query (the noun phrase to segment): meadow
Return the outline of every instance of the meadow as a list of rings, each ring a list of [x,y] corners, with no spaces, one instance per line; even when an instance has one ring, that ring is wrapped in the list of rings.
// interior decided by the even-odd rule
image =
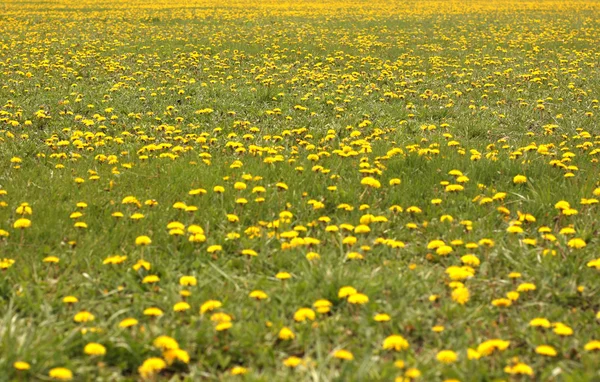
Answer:
[[[37,1],[0,0],[0,381],[216,381],[600,381],[600,311],[599,198],[600,2],[583,0],[318,1],[314,0]]]

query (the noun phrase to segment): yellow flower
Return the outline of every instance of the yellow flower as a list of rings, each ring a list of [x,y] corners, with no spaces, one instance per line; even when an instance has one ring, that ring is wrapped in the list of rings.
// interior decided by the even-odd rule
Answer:
[[[517,287],[517,291],[519,292],[523,292],[532,291],[536,290],[536,286],[534,284],[530,283],[522,283]]]
[[[557,323],[553,325],[555,326],[554,330],[553,330],[555,334],[562,336],[570,336],[573,334],[573,330],[568,326],[564,324],[560,323]]]
[[[134,326],[138,324],[138,320],[134,318],[125,318],[127,319],[123,319],[119,324],[119,327],[124,328],[126,328]]]
[[[372,177],[366,177],[361,180],[361,185],[365,185],[374,188],[379,188],[381,187],[381,183],[379,181]]]
[[[552,326],[551,325],[550,321],[545,318],[533,318],[529,323],[529,325],[533,327],[538,327],[549,328]]]
[[[163,335],[158,337],[153,341],[153,345],[161,350],[165,351],[166,350],[178,349],[180,347],[179,346],[176,340],[171,337]]]
[[[59,258],[55,256],[48,256],[43,259],[43,262],[48,263],[57,263],[59,262]]]
[[[513,183],[516,184],[522,184],[527,182],[527,180],[526,176],[522,175],[516,175],[513,179]]]
[[[137,271],[138,270],[141,268],[143,268],[146,270],[150,270],[151,266],[152,265],[148,262],[144,260],[138,260],[138,261],[132,268]]]
[[[508,307],[512,305],[512,301],[510,299],[504,298],[500,298],[498,299],[494,299],[491,304],[497,307]]]
[[[222,307],[222,303],[220,301],[216,300],[208,300],[201,305],[200,309],[200,313],[203,314],[209,311],[212,311],[221,307]]]
[[[147,316],[151,316],[155,317],[163,315],[163,311],[160,309],[155,307],[151,307],[146,309],[143,311],[143,314]]]
[[[480,261],[478,257],[472,254],[468,254],[461,257],[461,260],[464,264],[476,267],[480,265]]]
[[[207,250],[208,253],[213,253],[218,252],[222,250],[222,246],[220,245],[212,245],[208,247]]]
[[[23,203],[16,209],[16,213],[22,215],[31,215],[32,213],[32,209],[29,205],[28,203]]]
[[[309,252],[308,254],[307,252],[306,258],[307,260],[312,261],[320,259],[320,255],[318,253],[314,252]]]
[[[332,304],[329,300],[323,299],[321,299],[316,301],[313,305],[313,307],[318,311],[316,312],[324,314],[329,312],[332,305]]]
[[[30,369],[30,364],[26,362],[22,361],[18,361],[13,363],[13,367],[18,370],[24,371]]]
[[[139,213],[135,213],[130,216],[130,219],[135,220],[140,220],[144,218],[145,216],[143,214]]]
[[[154,357],[145,360],[141,366],[138,369],[139,374],[144,378],[150,378],[162,370],[167,367],[166,362],[160,358]]]
[[[201,226],[195,225],[190,225],[187,229],[188,233],[195,235],[204,235],[204,230]]]
[[[183,286],[196,286],[197,284],[197,279],[193,276],[181,276],[179,282],[180,285]]]
[[[443,245],[436,249],[436,254],[438,254],[440,256],[445,256],[453,252],[453,248],[451,246]]]
[[[30,220],[25,218],[21,218],[17,220],[14,223],[13,227],[16,229],[23,229],[31,227],[31,223],[32,224]]]
[[[489,356],[497,350],[502,351],[506,350],[510,346],[510,341],[506,341],[498,339],[491,339],[493,340],[488,340],[480,344],[477,348],[477,353],[483,356]]]
[[[73,304],[78,302],[78,299],[74,296],[67,296],[62,299],[63,303],[69,304]]]
[[[106,353],[106,348],[102,345],[98,343],[88,343],[84,348],[84,353],[88,355],[95,355],[93,356],[100,355],[105,355]]]
[[[279,332],[278,337],[279,339],[284,340],[291,340],[295,338],[295,335],[292,330],[286,327],[283,327]]]
[[[353,354],[349,351],[342,349],[341,349],[334,352],[333,357],[336,358],[350,361],[354,359],[354,358]]]
[[[291,356],[287,358],[283,361],[283,363],[284,365],[291,368],[295,368],[296,367],[302,363],[302,360],[299,358],[295,356]]]
[[[462,305],[466,304],[469,300],[470,298],[470,294],[469,290],[465,287],[460,287],[453,290],[451,296],[453,301],[457,302],[458,304]]]
[[[245,249],[241,251],[242,255],[245,255],[253,257],[258,256],[258,253],[255,251],[251,249]]]
[[[160,279],[157,275],[147,275],[149,276],[145,276],[142,281],[143,284],[150,283],[155,283],[161,280]]]
[[[230,372],[233,375],[243,375],[248,373],[248,369],[240,366],[236,366],[232,368]]]
[[[54,368],[49,371],[49,376],[54,379],[59,380],[72,380],[73,376],[73,374],[69,369],[61,367],[56,367],[58,368]]]
[[[345,298],[355,294],[358,293],[356,289],[350,286],[346,286],[341,288],[340,289],[338,292],[338,297],[341,298]]]
[[[437,249],[445,245],[444,241],[437,239],[430,241],[427,246],[427,249]]]
[[[405,350],[409,348],[409,344],[406,340],[405,338],[400,335],[389,335],[384,341],[382,347],[386,350],[391,350],[400,351]]]
[[[523,233],[525,231],[520,226],[516,225],[512,225],[508,227],[506,231],[509,233],[515,233],[515,234],[519,233]]]
[[[467,356],[469,360],[476,360],[480,358],[481,356],[481,354],[477,351],[473,349],[469,348],[467,350]]]
[[[172,230],[176,229],[179,230],[183,230],[185,229],[185,225],[180,222],[176,221],[174,221],[167,224],[167,228],[168,230]]]
[[[457,354],[453,351],[449,350],[443,350],[439,352],[438,352],[436,356],[437,360],[442,363],[449,364],[456,362],[458,358]]]
[[[182,312],[190,309],[191,308],[189,304],[186,302],[178,302],[173,306],[173,310],[176,312]]]
[[[513,302],[518,300],[520,296],[519,292],[513,291],[511,291],[506,293],[507,298],[511,301],[513,301]]]
[[[457,184],[450,184],[445,187],[445,192],[459,192],[464,190],[464,186]]]
[[[598,340],[593,340],[589,342],[584,346],[584,350],[589,351],[600,351],[600,341]]]
[[[512,366],[506,366],[504,369],[505,372],[512,375],[526,375],[533,376],[534,374],[533,369],[528,365],[520,362]]]
[[[386,322],[391,320],[391,317],[387,314],[383,313],[379,313],[374,316],[374,320],[377,322]]]
[[[420,377],[421,375],[421,371],[416,368],[410,368],[406,370],[405,375],[407,378],[411,379],[415,379]]]
[[[585,265],[590,268],[595,268],[599,270],[600,270],[600,258],[592,260],[591,260]]]
[[[96,317],[91,313],[87,311],[82,311],[77,313],[74,317],[74,321],[79,323],[83,323],[93,321]]]
[[[163,352],[163,357],[167,362],[170,365],[174,363],[177,360],[183,363],[188,364],[190,359],[190,357],[186,350],[179,349],[170,349]]]
[[[278,272],[275,277],[280,280],[284,280],[289,279],[291,278],[291,274],[290,274],[287,272]]]
[[[152,243],[152,240],[147,236],[138,236],[135,241],[135,244],[138,246],[146,246]]]
[[[541,345],[536,347],[535,352],[538,354],[553,357],[557,355],[557,353],[555,349],[551,346],[547,345]]]
[[[294,316],[294,320],[298,322],[302,322],[306,320],[314,321],[315,317],[316,317],[315,313],[312,309],[308,308],[300,308],[295,312]]]
[[[574,239],[570,239],[567,244],[570,248],[578,249],[586,247],[587,244],[586,243],[583,239],[579,238],[572,238]]]
[[[360,304],[358,305],[366,304],[369,300],[368,296],[364,294],[360,293],[355,293],[348,297],[347,301],[352,304]]]
[[[264,291],[258,290],[253,290],[249,295],[250,298],[253,298],[257,300],[263,300],[268,298],[268,296]]]
[[[106,265],[111,264],[115,265],[123,263],[127,258],[127,256],[113,255],[115,256],[110,256],[103,260],[103,264]]]
[[[215,327],[216,331],[224,331],[229,329],[232,327],[232,323],[230,322],[219,322]]]

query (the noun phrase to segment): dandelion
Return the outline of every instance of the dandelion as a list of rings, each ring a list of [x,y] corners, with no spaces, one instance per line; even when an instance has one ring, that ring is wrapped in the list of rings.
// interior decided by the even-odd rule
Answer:
[[[154,317],[162,316],[163,315],[163,311],[160,309],[155,307],[152,307],[145,309],[143,312],[144,315]]]
[[[145,360],[141,366],[138,369],[139,374],[144,378],[150,378],[161,371],[167,367],[166,362],[160,358],[154,357]]]
[[[512,366],[506,366],[504,369],[505,372],[512,375],[526,375],[533,376],[534,374],[533,369],[528,365],[524,363],[519,362]]]
[[[230,370],[230,374],[235,376],[236,375],[243,375],[248,373],[248,369],[240,366],[235,366]]]
[[[461,287],[454,289],[451,296],[453,301],[457,302],[458,304],[463,305],[467,303],[470,299],[470,294],[469,290],[465,287]]]
[[[294,320],[298,322],[302,322],[307,320],[312,321],[316,318],[315,312],[312,309],[308,308],[300,308],[295,312],[294,316]]]
[[[182,286],[196,286],[197,284],[197,279],[193,276],[181,276],[179,280],[179,284]]]
[[[600,341],[598,340],[593,340],[585,344],[584,349],[584,350],[589,352],[596,351],[600,351]]]
[[[222,303],[220,301],[216,300],[208,300],[201,305],[200,309],[200,313],[203,314],[217,309],[221,307],[222,307]]]
[[[258,290],[253,290],[249,295],[249,297],[258,300],[264,300],[268,298],[268,296],[264,291]]]
[[[354,359],[354,358],[353,354],[349,351],[343,349],[339,349],[341,350],[338,350],[333,353],[333,357],[339,359],[350,361]]]
[[[586,247],[587,244],[586,243],[583,239],[579,238],[574,238],[570,240],[569,240],[567,244],[570,248],[578,249]]]
[[[443,350],[439,352],[438,352],[436,356],[436,359],[440,362],[446,364],[450,364],[456,362],[458,358],[457,354],[453,351],[449,350]]]
[[[298,366],[302,363],[302,359],[299,358],[295,356],[291,356],[287,358],[283,361],[283,363],[284,365],[291,368],[294,368]]]
[[[163,335],[158,337],[153,341],[153,346],[163,351],[168,350],[178,349],[180,347],[179,346],[176,340],[171,337]]]
[[[58,367],[56,368],[52,368],[49,372],[49,377],[58,380],[68,381],[73,379],[73,374],[69,369],[62,367]]]
[[[291,340],[295,338],[295,335],[292,330],[286,327],[283,327],[279,332],[278,337],[279,339],[284,340]]]
[[[80,311],[74,316],[73,320],[78,323],[84,323],[93,321],[96,317],[91,313],[87,311]]]
[[[291,274],[290,274],[287,272],[278,272],[275,277],[280,280],[286,280],[291,278]]]
[[[135,244],[138,246],[146,246],[151,244],[152,242],[152,240],[147,236],[138,236],[135,241]]]
[[[551,346],[547,345],[541,345],[536,347],[535,352],[538,354],[551,357],[555,357],[557,354],[556,350]]]
[[[513,179],[513,183],[516,184],[522,184],[527,182],[527,177],[523,175],[516,175]]]
[[[163,357],[168,364],[171,365],[175,362],[177,361],[181,362],[185,364],[188,364],[190,360],[190,357],[186,350],[178,349],[170,349],[163,352]]]
[[[357,293],[358,293],[356,289],[350,286],[341,287],[338,293],[338,297],[341,298],[346,298]]]
[[[138,320],[134,318],[125,318],[127,319],[123,319],[119,324],[119,327],[122,328],[127,328],[132,327],[138,324]]]
[[[409,344],[406,340],[405,338],[400,335],[390,335],[384,340],[383,345],[383,349],[386,350],[391,350],[400,351],[405,350],[409,348]]]
[[[21,371],[25,371],[30,369],[30,364],[26,362],[22,361],[17,361],[13,363],[13,367],[17,370]]]
[[[84,348],[84,353],[88,355],[96,356],[105,355],[106,353],[106,348],[102,345],[98,343],[88,343]]]

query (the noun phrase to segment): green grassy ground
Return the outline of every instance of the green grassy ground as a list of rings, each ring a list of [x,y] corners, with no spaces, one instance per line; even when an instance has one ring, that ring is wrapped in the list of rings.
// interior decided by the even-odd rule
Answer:
[[[597,228],[599,188],[598,78],[598,2],[428,2],[393,4],[384,2],[320,3],[230,2],[229,3],[65,2],[3,2],[0,32],[0,380],[227,380],[402,381],[411,379],[478,381],[500,380],[591,381],[600,379]],[[400,351],[385,348],[390,335],[401,335],[410,346]],[[352,286],[356,296],[339,297],[341,289]],[[196,285],[181,285],[181,276],[193,276]],[[151,239],[150,245],[135,245],[142,235]],[[121,327],[127,317],[138,321],[132,327]],[[158,318],[146,314],[153,307],[162,310]],[[263,299],[250,297],[252,291],[264,291]],[[211,311],[204,303],[219,300]],[[279,332],[289,327],[293,339]],[[94,317],[81,323],[82,312]]]

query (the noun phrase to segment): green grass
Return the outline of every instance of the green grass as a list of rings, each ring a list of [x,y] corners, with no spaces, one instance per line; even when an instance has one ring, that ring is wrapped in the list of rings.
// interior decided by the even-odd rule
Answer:
[[[518,360],[530,366],[537,381],[598,381],[600,352],[583,350],[586,344],[598,339],[598,270],[587,264],[596,258],[598,205],[580,205],[581,198],[598,198],[598,120],[598,2],[434,2],[391,4],[383,2],[317,3],[167,3],[70,2],[5,2],[0,20],[0,191],[0,229],[10,235],[0,240],[0,257],[15,261],[0,273],[0,380],[48,380],[51,368],[67,367],[77,381],[141,380],[139,368],[149,357],[165,357],[152,343],[161,334],[174,338],[191,360],[170,365],[149,380],[374,381],[400,380],[408,368],[419,368],[422,380],[488,381],[529,379],[504,371]],[[454,301],[447,268],[462,265],[460,257],[471,252],[482,262],[465,282],[471,298],[464,306]],[[207,300],[219,300],[234,325],[221,332],[199,308]],[[206,243],[189,243],[188,235],[170,236],[167,224],[175,221],[204,228]],[[495,337],[511,342],[507,350],[470,360],[466,352]],[[331,311],[306,322],[295,322],[293,313],[322,299],[331,301]],[[366,214],[386,217],[386,221],[369,223],[370,233],[326,232],[327,225],[359,225]],[[538,316],[570,326],[574,334],[566,336],[530,327],[529,322]],[[535,283],[536,291],[522,292],[509,308],[491,305],[523,283]],[[365,305],[354,305],[337,295],[343,286],[352,286],[370,298]],[[300,237],[317,238],[321,243],[288,248],[290,241],[278,235],[298,228]],[[392,334],[401,334],[411,346],[401,353],[383,349],[382,342]],[[21,203],[30,203],[32,227],[21,230],[13,227]],[[426,245],[433,240],[460,241],[449,256],[440,256]],[[459,193],[445,192],[445,182],[457,183],[450,170],[459,170],[470,179]],[[506,232],[521,213],[532,214],[536,222],[524,223],[522,235]],[[436,360],[437,352],[455,350],[459,360],[448,366]],[[104,356],[85,355],[83,348],[93,341],[107,348]],[[564,217],[554,204],[565,199],[579,214]],[[96,317],[92,322],[74,323],[74,315],[86,309]],[[277,339],[281,327],[290,327],[296,335],[290,342]],[[535,354],[537,345],[554,346],[556,357]],[[102,261],[112,255],[128,256],[121,265],[104,265]],[[198,285],[185,288],[178,284],[183,275],[196,276]],[[403,241],[403,249],[377,243],[378,237]],[[334,353],[342,348],[353,353],[354,361],[335,359]],[[381,181],[381,189],[360,185],[366,175]],[[143,315],[148,307],[158,307],[165,313],[156,319]],[[586,248],[572,249],[567,243],[574,237],[585,239]],[[119,328],[119,323],[130,316],[140,321],[134,328]],[[153,242],[145,248],[134,245],[137,236],[148,235]],[[292,355],[302,359],[301,365],[291,369],[282,362]],[[505,191],[507,198],[482,205],[479,201]],[[494,247],[465,248],[483,239],[493,239]],[[192,307],[186,312],[173,312],[173,305],[184,300]],[[550,165],[553,159],[578,168],[572,172]],[[261,289],[270,297],[257,302],[247,295]],[[545,240],[538,228],[548,226],[557,241]],[[141,258],[151,263],[150,271],[132,269]],[[172,207],[179,201],[198,209],[187,213]],[[136,196],[140,206],[121,204],[126,196]],[[234,366],[247,367],[245,376],[232,376]],[[377,312],[389,314],[390,322],[375,322]],[[16,361],[29,362],[30,370],[16,371]],[[341,241],[350,235],[359,238],[352,248]],[[161,279],[153,285],[141,282],[150,274]],[[527,175],[527,184],[512,183],[518,174]],[[274,277],[283,270],[293,276],[287,281]],[[347,259],[349,252],[360,252],[364,260]],[[205,188],[206,195],[189,195],[190,189]],[[61,299],[75,295],[79,301],[71,306]],[[209,245],[222,245],[222,251],[210,255]],[[255,249],[257,257],[242,256],[243,249]],[[570,236],[559,232],[570,225],[577,231]],[[308,252],[319,252],[320,260],[308,261]],[[422,209],[420,215],[406,212],[411,205]],[[288,222],[280,217],[282,210],[294,214]],[[257,185],[266,188],[265,194],[251,193]],[[248,185],[246,190],[233,189],[240,180]],[[525,237],[538,239],[534,246],[522,242]],[[229,222],[226,214],[237,214],[239,222]],[[60,260],[55,264],[42,261],[52,255]],[[129,219],[133,213],[143,213],[143,220]],[[509,279],[510,272],[522,273],[519,280]],[[223,195],[213,192],[215,186],[226,187]],[[503,206],[511,212],[507,217],[496,209]],[[75,222],[86,222],[86,229],[74,228]],[[388,185],[396,177],[402,184]],[[77,210],[83,217],[69,218]]]

